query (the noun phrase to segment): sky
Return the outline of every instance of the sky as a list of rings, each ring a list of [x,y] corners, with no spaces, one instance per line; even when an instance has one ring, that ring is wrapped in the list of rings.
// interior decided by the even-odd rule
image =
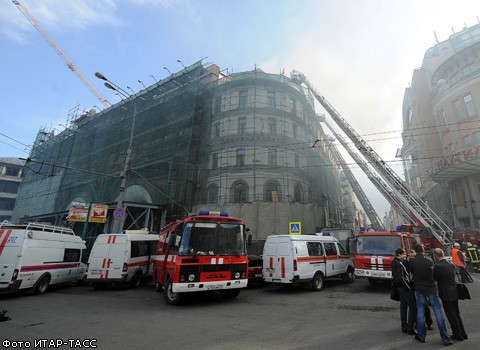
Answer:
[[[395,158],[396,149],[401,148],[402,110],[403,96],[415,69],[421,66],[424,53],[436,43],[435,34],[439,42],[447,40],[450,35],[479,22],[480,1],[476,0],[292,0],[24,0],[20,1],[91,85],[98,89],[112,105],[121,99],[108,89],[93,74],[98,71],[120,87],[137,91],[179,70],[200,60],[206,65],[213,62],[229,73],[248,71],[257,68],[269,73],[300,71],[347,121],[398,174],[403,177],[400,159]],[[70,70],[62,59],[10,0],[0,0],[0,78],[2,82],[0,98],[0,157],[27,157],[38,130],[45,127],[57,132],[64,129],[68,119],[76,112],[104,108],[101,102],[78,76]],[[355,165],[351,167],[381,218],[389,205]],[[317,105],[317,113],[325,112]]]

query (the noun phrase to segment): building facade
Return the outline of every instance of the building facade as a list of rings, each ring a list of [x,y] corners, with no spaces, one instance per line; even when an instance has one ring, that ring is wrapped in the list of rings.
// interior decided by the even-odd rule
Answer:
[[[14,219],[19,220],[46,217],[65,222],[67,210],[75,203],[101,203],[110,205],[108,220],[99,230],[109,232],[113,225],[113,215],[121,182],[120,174],[131,141],[131,153],[125,197],[127,216],[124,227],[146,227],[157,231],[164,221],[186,216],[190,212],[204,209],[229,211],[230,215],[245,218],[254,238],[263,238],[272,233],[288,233],[288,222],[302,222],[305,233],[340,224],[342,209],[339,169],[329,149],[314,108],[313,98],[307,90],[283,75],[268,74],[260,70],[226,75],[215,64],[205,67],[198,62],[98,113],[91,111],[73,119],[66,130],[56,135],[43,130],[39,133],[30,157],[30,168],[20,189]]]
[[[444,221],[452,227],[479,227],[480,219],[480,84],[480,23],[452,35],[445,41],[438,43],[426,52],[421,68],[414,70],[411,86],[406,89],[403,106],[403,142],[402,155],[404,163],[405,177],[410,186],[415,190]]]
[[[0,222],[6,221],[10,221],[12,216],[17,196],[18,189],[23,177],[23,168],[24,162],[19,160],[16,158],[0,158]]]

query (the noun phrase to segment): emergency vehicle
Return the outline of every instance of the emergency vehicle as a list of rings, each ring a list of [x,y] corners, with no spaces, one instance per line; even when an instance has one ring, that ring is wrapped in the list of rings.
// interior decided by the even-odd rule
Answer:
[[[393,280],[391,269],[391,264],[395,256],[396,249],[401,248],[407,251],[413,248],[413,245],[421,242],[420,236],[407,231],[402,231],[401,229],[397,231],[387,232],[377,232],[373,231],[365,232],[359,232],[356,237],[355,274],[358,277],[367,277],[370,284],[374,285],[380,280]]]
[[[292,71],[291,78],[300,84],[305,84],[315,98],[322,106],[350,140],[348,143],[326,120],[325,116],[320,116],[319,120],[327,126],[349,154],[396,211],[404,218],[409,225],[409,232],[418,229],[418,237],[428,250],[435,248],[443,248],[448,255],[453,245],[453,231],[428,205],[417,193],[409,188],[405,182],[388,165],[348,123],[322,95],[318,92],[304,75],[300,72]],[[367,239],[379,246],[372,251],[365,250],[366,254],[360,254],[362,248],[357,244],[358,250],[354,260],[361,260],[357,265],[356,273],[366,273],[368,264],[362,261],[369,255],[373,266],[369,271],[375,275],[381,274],[381,278],[391,278],[387,272],[379,273],[381,267],[384,271],[389,268],[383,259],[394,254],[395,248],[411,246],[412,239],[409,235],[417,234],[410,232],[408,234],[384,232],[375,235],[369,232],[360,234],[358,243],[363,244]],[[373,207],[364,208],[370,219],[375,218]],[[400,244],[393,249],[389,244],[393,240]],[[371,276],[371,281],[376,277]]]
[[[176,305],[180,303],[184,293],[203,291],[218,291],[223,298],[234,299],[239,295],[241,288],[247,287],[248,277],[247,273],[248,261],[246,251],[246,237],[247,231],[244,220],[231,217],[225,212],[219,212],[200,211],[183,220],[166,226],[161,233],[154,265],[154,278],[157,292],[163,291],[164,297],[167,304]]]
[[[266,238],[263,254],[263,270],[262,270],[264,282],[283,285],[287,285],[304,284],[309,285],[312,290],[318,291],[324,288],[324,279],[335,278],[341,278],[347,283],[353,282],[354,276],[354,263],[343,247],[336,238],[329,236],[303,235],[271,235]]]
[[[82,252],[86,248],[85,242],[70,229],[65,227],[61,227],[38,223],[32,223],[15,225],[4,222],[0,224],[0,292],[15,292],[19,290],[30,289],[36,294],[42,294],[46,292],[50,284],[64,283],[81,280],[85,273],[86,265],[81,262]]]
[[[87,277],[87,281],[93,285],[95,289],[100,289],[112,284],[121,284],[128,285],[132,287],[138,287],[143,279],[152,276],[153,262],[159,238],[159,234],[150,234],[145,230],[126,230],[122,233],[112,234],[100,234],[96,239],[93,246],[88,260]]]

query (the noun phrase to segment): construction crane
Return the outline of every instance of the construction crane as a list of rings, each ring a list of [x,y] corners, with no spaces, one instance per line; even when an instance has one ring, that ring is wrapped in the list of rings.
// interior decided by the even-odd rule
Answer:
[[[27,19],[62,59],[66,63],[67,67],[75,73],[89,89],[101,102],[107,108],[111,106],[108,100],[106,100],[99,90],[96,89],[88,80],[81,71],[80,71],[69,57],[60,47],[55,41],[48,33],[40,24],[30,13],[24,5],[18,0],[12,0],[13,4],[18,8]]]
[[[297,71],[291,71],[291,77],[292,81],[306,86],[331,117],[353,143],[356,148],[378,173],[383,179],[378,178],[384,188],[389,190],[400,208],[402,214],[406,214],[412,222],[420,227],[430,229],[431,232],[437,243],[435,246],[445,246],[450,247],[453,243],[453,232],[430,208],[416,193],[410,190],[404,182],[349,124],[335,109],[315,88],[303,74]]]

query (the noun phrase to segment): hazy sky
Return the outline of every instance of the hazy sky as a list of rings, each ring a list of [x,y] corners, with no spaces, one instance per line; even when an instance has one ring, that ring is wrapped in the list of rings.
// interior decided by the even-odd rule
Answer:
[[[179,59],[187,66],[205,57],[203,63],[215,63],[229,72],[248,71],[257,67],[269,73],[289,72],[294,69],[302,72],[369,144],[403,177],[395,151],[401,147],[401,109],[404,91],[409,84],[414,69],[421,66],[424,53],[435,44],[435,31],[439,41],[447,40],[452,33],[479,22],[480,1],[406,0],[311,0],[284,1],[280,0],[68,0],[22,0],[22,2],[93,85],[113,104],[120,99],[93,76],[97,70],[123,88],[129,87],[136,91],[142,88],[141,81],[147,86],[168,75],[166,67],[174,73],[182,68]],[[66,65],[10,0],[0,0],[0,61],[1,95],[0,122],[0,157],[26,157],[40,127],[62,129],[73,109],[88,110],[95,106],[104,107],[86,86]],[[381,218],[388,207],[368,181],[359,177]]]

